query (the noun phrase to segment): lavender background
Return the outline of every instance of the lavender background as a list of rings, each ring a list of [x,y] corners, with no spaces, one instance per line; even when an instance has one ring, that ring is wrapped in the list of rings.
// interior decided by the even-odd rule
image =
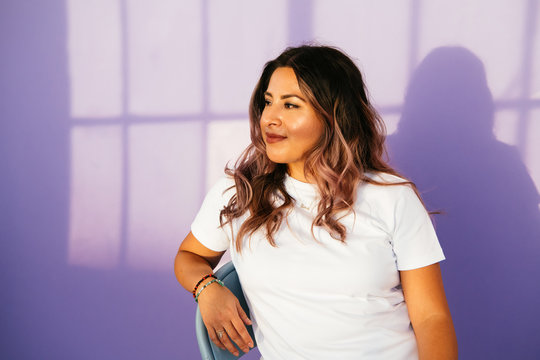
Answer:
[[[391,162],[417,183],[429,208],[445,211],[435,221],[447,259],[442,265],[447,294],[457,330],[461,359],[540,359],[540,217],[539,213],[540,161],[540,8],[537,0],[457,1],[354,1],[290,0],[270,1],[76,0],[24,1],[4,0],[0,5],[0,193],[1,319],[0,356],[4,359],[199,359],[194,330],[194,301],[174,280],[172,261],[208,186],[219,177],[224,165],[247,144],[247,101],[265,61],[277,55],[285,46],[313,40],[339,46],[356,58],[365,75],[374,100],[388,125]]]

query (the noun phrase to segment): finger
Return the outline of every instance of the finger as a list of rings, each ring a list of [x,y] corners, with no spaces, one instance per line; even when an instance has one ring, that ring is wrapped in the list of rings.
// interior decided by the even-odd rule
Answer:
[[[226,350],[227,350],[233,354],[233,355],[238,356],[239,354],[238,350],[233,344],[229,338],[228,330],[225,328],[226,331],[224,333],[220,340],[221,340],[221,343],[225,346]],[[231,328],[231,326],[228,327]]]
[[[245,324],[238,318],[236,318],[231,321],[231,322],[234,327],[234,328],[241,339],[241,342],[244,346],[248,345],[251,349],[254,346],[253,341],[246,328]],[[240,347],[246,352],[242,346]],[[241,344],[237,342],[237,344],[239,344],[240,345]]]
[[[239,348],[245,353],[249,352],[249,346],[248,344],[252,342],[250,340],[246,341],[243,338],[238,332],[235,328],[232,322],[228,326],[226,325],[227,334],[229,335],[230,339],[234,341]],[[237,317],[236,322],[246,329],[245,328],[244,324]],[[249,336],[248,334],[248,339],[250,339]]]
[[[243,322],[247,325],[252,325],[252,322],[246,314],[243,309],[239,303],[236,304],[236,305],[238,312],[239,315]]]
[[[216,331],[217,336],[217,340],[219,343],[219,347],[223,350],[227,350],[227,349],[223,342],[223,338],[228,336],[227,335],[225,329],[221,328],[221,330]]]
[[[208,333],[210,340],[216,344],[220,349],[227,350],[225,346],[224,346],[217,333],[215,330],[209,330]],[[224,333],[222,336],[226,336]]]

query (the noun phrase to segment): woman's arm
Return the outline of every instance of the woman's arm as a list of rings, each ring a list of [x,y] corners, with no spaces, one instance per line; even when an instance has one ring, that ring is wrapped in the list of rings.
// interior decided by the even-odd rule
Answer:
[[[222,287],[216,282],[206,287],[198,298],[199,308],[204,322],[211,340],[222,349],[226,349],[237,356],[238,352],[231,342],[229,337],[245,352],[249,352],[249,347],[253,347],[253,342],[245,326],[251,324],[251,322],[241,307],[237,298],[226,288]],[[224,252],[216,252],[207,248],[198,241],[191,231],[181,244],[175,259],[174,269],[177,280],[187,291],[191,292],[202,277],[212,273],[213,269],[218,263]],[[197,291],[201,290],[204,285],[213,279],[209,278],[199,284]],[[220,338],[217,333],[224,331],[224,335]]]
[[[400,271],[401,282],[412,326],[414,330],[417,342],[420,360],[458,360],[458,349],[455,331],[445,295],[439,264],[438,263],[417,269],[404,271]]]
[[[216,252],[207,248],[199,242],[191,232],[190,232],[181,244],[175,259],[174,268],[176,277],[180,284],[187,290],[191,292],[198,281],[204,276],[211,273],[221,258],[224,252]],[[211,279],[207,279],[203,284],[209,281]]]

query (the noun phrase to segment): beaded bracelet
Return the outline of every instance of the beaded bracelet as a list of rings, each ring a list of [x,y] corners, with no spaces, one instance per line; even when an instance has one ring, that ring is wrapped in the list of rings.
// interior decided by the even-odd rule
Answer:
[[[223,282],[221,280],[214,278],[214,279],[206,283],[197,294],[195,298],[195,300],[198,304],[198,299],[200,295],[205,288],[211,284],[215,282],[222,286],[223,287],[225,286]]]
[[[196,291],[199,285],[206,279],[211,277],[215,279],[216,278],[214,274],[211,273],[211,274],[206,275],[199,280],[195,286],[192,292],[194,299],[196,296]]]

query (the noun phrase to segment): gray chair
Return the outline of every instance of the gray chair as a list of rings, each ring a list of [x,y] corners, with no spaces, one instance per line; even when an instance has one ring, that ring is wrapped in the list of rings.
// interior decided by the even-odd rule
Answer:
[[[204,360],[235,360],[246,354],[237,347],[239,351],[239,357],[235,356],[226,350],[223,350],[216,346],[210,339],[200,313],[199,307],[197,305],[196,316],[196,331],[197,339],[202,358]],[[237,297],[243,309],[249,317],[249,309],[245,300],[236,271],[232,262],[228,262],[218,270],[215,274],[216,277],[224,282],[225,286]],[[247,326],[247,329],[256,347],[252,326]]]

